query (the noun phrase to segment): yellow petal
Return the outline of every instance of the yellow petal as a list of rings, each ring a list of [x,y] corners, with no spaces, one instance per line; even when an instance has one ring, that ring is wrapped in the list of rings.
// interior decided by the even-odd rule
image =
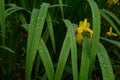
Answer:
[[[77,33],[83,33],[83,29],[82,28],[78,28],[80,29],[77,29]]]
[[[115,4],[119,2],[119,0],[109,0],[106,2],[110,5]]]
[[[81,33],[77,33],[76,36],[76,41],[79,43],[77,44],[81,44],[83,39],[83,35]]]
[[[109,36],[111,36],[111,32],[109,32],[105,33]]]
[[[118,0],[113,0],[113,2],[114,4],[118,3]]]
[[[112,36],[116,36],[117,38],[118,35],[114,33],[112,33]]]
[[[89,32],[90,34],[90,38],[92,38],[93,31],[88,27],[90,27],[90,23],[86,21],[88,20],[86,19],[83,20],[85,21],[80,21],[79,23],[79,27],[77,28],[76,41],[79,43],[77,44],[81,44],[83,39],[83,37],[82,33],[85,32]]]
[[[112,32],[112,27],[108,28],[110,29],[110,32]]]
[[[112,32],[112,27],[109,28],[110,31],[105,33],[108,35],[109,36],[118,36],[118,35]]]
[[[79,23],[79,27],[89,28],[90,27],[90,23],[86,21],[88,20],[86,19],[83,20],[85,21],[80,21]]]

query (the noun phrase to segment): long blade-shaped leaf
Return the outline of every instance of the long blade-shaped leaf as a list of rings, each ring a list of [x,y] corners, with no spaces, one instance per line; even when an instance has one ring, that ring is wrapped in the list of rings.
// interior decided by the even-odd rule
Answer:
[[[75,35],[76,29],[73,29],[76,27],[72,26],[72,23],[68,20],[64,20],[66,26],[67,26],[70,38],[70,41],[71,53],[72,65],[73,77],[74,80],[78,80],[78,74],[77,61],[77,48],[76,44]]]
[[[99,50],[97,55],[99,60],[102,72],[103,78],[103,80],[115,80],[113,71],[112,67],[109,56],[108,55],[105,48],[104,47],[101,43],[99,43],[98,50]]]
[[[107,15],[103,12],[102,11],[100,12],[103,17],[108,21],[115,30],[117,33],[118,34],[120,35],[120,32],[116,26],[113,22],[108,16],[109,15]]]
[[[92,69],[95,61],[96,55],[98,51],[97,47],[98,47],[99,40],[100,36],[100,13],[99,9],[97,5],[94,1],[95,0],[87,0],[89,3],[92,11],[93,23],[93,36],[92,43],[91,56],[91,69]],[[90,70],[90,72],[91,72],[91,71]]]
[[[6,11],[6,17],[17,11],[22,10],[23,10],[23,8],[17,7],[11,7],[13,8],[8,8]]]
[[[62,49],[60,53],[60,56],[58,62],[55,76],[55,80],[61,80],[63,71],[68,57],[70,49],[70,42],[69,33],[67,32],[65,39],[63,44]]]
[[[0,19],[1,31],[4,36],[5,34],[5,5],[4,0],[0,0]],[[5,45],[5,38],[6,37],[2,36],[2,44]]]
[[[103,12],[108,14],[110,16],[115,19],[115,20],[120,26],[120,19],[113,13],[107,10],[103,9],[100,11],[104,11]]]
[[[42,37],[45,43],[47,43],[48,37],[49,39],[49,34],[48,27],[47,27],[44,32]]]
[[[15,12],[22,10],[24,10],[29,13],[32,13],[26,9],[25,9],[21,7],[19,7],[15,4],[10,4],[7,6],[11,6],[9,8],[5,10],[6,16],[5,14],[6,17],[10,15]]]
[[[50,36],[53,47],[55,53],[56,52],[55,41],[54,34],[53,30],[52,21],[50,14],[48,13],[46,17],[47,25],[48,25],[48,29]]]
[[[51,8],[56,7],[60,7],[60,3],[58,4],[50,5],[49,7]],[[65,7],[70,7],[66,4],[62,4],[64,8]]]
[[[99,38],[101,39],[108,42],[113,44],[120,48],[120,42],[118,41],[112,40],[102,37]]]
[[[45,72],[40,79],[41,80],[47,80],[47,74]]]
[[[5,46],[0,45],[0,48],[5,49],[5,50],[10,52],[14,54],[16,54],[14,53],[16,52],[11,49]]]
[[[22,5],[22,7],[24,7],[26,9],[30,10],[30,6],[28,1],[24,0],[20,0],[20,1]]]
[[[91,44],[90,37],[89,39],[87,35],[84,35],[83,43],[82,52],[81,62],[80,73],[79,80],[88,80],[89,71],[90,65],[90,57],[91,51],[90,53],[91,49]]]
[[[34,64],[35,66],[35,77],[39,76],[38,75],[40,65],[41,61],[40,55],[39,52],[36,56],[36,60]]]
[[[41,5],[41,9],[39,11],[38,18],[36,15],[38,14],[36,12],[38,11],[34,11],[33,10],[34,16],[31,16],[31,22],[29,27],[28,36],[27,53],[26,58],[26,80],[30,80],[31,78],[31,73],[32,69],[36,54],[39,44],[39,41],[41,38],[42,31],[45,20],[47,14],[47,10],[48,10],[49,5],[50,4],[44,3]],[[37,19],[37,24],[36,21],[36,17]],[[33,17],[35,16],[35,18]]]
[[[61,0],[59,0],[60,9],[61,9],[62,16],[64,19],[63,7],[63,1]]]
[[[34,9],[32,12],[30,25],[29,26],[28,31],[28,35],[27,48],[26,61],[26,72],[25,70],[26,79],[30,80],[31,73],[32,67],[34,65],[29,65],[29,63],[32,64],[34,64],[29,62],[32,62],[28,59],[30,59],[29,56],[31,53],[30,54],[33,40],[31,39],[33,39],[34,27],[36,26],[35,22],[37,21],[38,11],[39,10]]]
[[[51,58],[47,49],[46,46],[42,40],[41,41],[39,47],[38,46],[39,53],[41,57],[41,59],[45,67],[46,72],[49,80],[53,80],[54,76],[54,70]]]

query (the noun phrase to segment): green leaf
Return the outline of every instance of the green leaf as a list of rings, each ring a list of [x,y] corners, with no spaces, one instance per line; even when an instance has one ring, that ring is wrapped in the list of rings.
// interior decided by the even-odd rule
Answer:
[[[48,29],[50,36],[53,47],[55,53],[56,53],[55,40],[54,36],[53,27],[52,20],[50,14],[48,13],[46,17],[46,18]]]
[[[48,7],[52,8],[56,7],[60,7],[60,4],[54,4],[56,5],[51,5]],[[66,4],[61,4],[66,7],[70,7],[70,6]]]
[[[10,15],[15,12],[22,10],[27,11],[25,12],[31,13],[31,12],[21,7],[16,6],[16,4],[9,4],[10,7],[9,8],[5,10],[6,16],[5,14],[6,17]]]
[[[36,56],[35,67],[35,77],[39,76],[38,75],[40,65],[41,61],[40,55],[39,52]]]
[[[90,57],[91,51],[90,53],[91,49],[91,43],[90,38],[86,35],[84,34],[83,44],[82,49],[81,63],[80,69],[80,73],[79,80],[87,80],[90,78],[88,77],[89,75],[90,61]]]
[[[5,5],[4,0],[0,0],[0,19],[1,31],[1,32],[4,36],[6,32],[5,29],[6,29],[5,26]],[[2,44],[5,45],[5,38],[6,37],[2,36]]]
[[[19,14],[19,18],[22,24],[27,24],[27,22],[23,14]]]
[[[120,25],[120,19],[113,13],[107,10],[103,9],[101,9],[101,11],[107,14],[113,18],[114,18],[116,22]]]
[[[101,39],[108,42],[113,44],[120,48],[120,42],[118,41],[112,40],[102,37],[99,38]]]
[[[28,33],[29,25],[29,24],[25,24],[21,25]]]
[[[63,1],[61,0],[59,0],[60,9],[61,9],[62,18],[64,18],[63,6]]]
[[[5,46],[0,45],[0,48],[4,49],[14,54],[16,53],[11,49]]]
[[[47,27],[44,32],[42,37],[45,43],[47,43],[48,37],[49,39],[49,34],[48,27]]]
[[[24,0],[20,0],[20,3],[23,5],[21,6],[28,10],[30,10],[30,5],[28,1]]]
[[[92,71],[96,57],[97,51],[98,53],[98,47],[97,49],[98,45],[100,36],[100,22],[101,24],[100,17],[100,13],[99,9],[97,5],[94,1],[95,0],[86,0],[88,1],[92,11],[93,25],[93,36],[92,43],[91,56],[91,69],[90,67],[91,71],[89,72],[93,72]]]
[[[47,74],[45,72],[40,79],[41,80],[47,80]]]
[[[38,48],[39,53],[44,66],[49,80],[53,80],[54,76],[54,70],[52,61],[50,55],[44,42],[43,41],[42,39],[41,41]]]
[[[97,55],[100,63],[101,69],[102,70],[103,80],[115,80],[113,71],[112,67],[109,56],[108,55],[105,48],[104,47],[101,43],[99,43],[98,50],[98,54]]]
[[[17,11],[22,10],[24,9],[19,7],[15,6],[17,7],[13,7],[6,9],[6,17]]]
[[[32,54],[34,53],[31,54],[31,50],[33,41],[32,38],[33,40],[34,27],[36,26],[35,22],[37,21],[38,11],[37,9],[33,9],[32,13],[31,18],[30,24],[28,30],[28,36],[27,47],[26,60],[26,68],[25,72],[26,80],[28,80],[26,79],[30,80],[32,68],[33,64],[36,53]],[[32,64],[31,66],[28,64]],[[30,56],[35,55],[32,57]],[[30,61],[30,59],[31,59],[31,60]],[[32,60],[32,63],[31,62]]]
[[[44,2],[41,6],[40,10],[38,10],[34,9],[32,13],[31,19],[28,32],[28,38],[27,47],[26,62],[26,73],[25,71],[26,76],[26,80],[31,80],[31,73],[34,62],[36,55],[37,50],[39,45],[39,41],[41,38],[41,36],[44,24],[48,9],[49,5],[50,4],[45,3]]]
[[[61,80],[63,71],[64,71],[64,68],[69,54],[70,48],[70,39],[69,32],[67,32],[66,35],[63,45],[61,50],[60,55],[58,62],[55,76],[55,80]]]
[[[113,30],[114,28],[116,32],[119,36],[120,34],[120,32],[114,23],[108,16],[108,14],[107,16],[104,12],[100,11],[101,15],[110,23],[113,28]]]
[[[77,65],[78,67],[77,62],[77,49],[75,35],[76,29],[69,20],[62,20],[64,21],[66,26],[67,26],[70,38],[70,42],[71,52],[72,66],[73,76],[73,80],[78,80],[78,70]],[[74,28],[75,28],[75,29],[74,30]]]

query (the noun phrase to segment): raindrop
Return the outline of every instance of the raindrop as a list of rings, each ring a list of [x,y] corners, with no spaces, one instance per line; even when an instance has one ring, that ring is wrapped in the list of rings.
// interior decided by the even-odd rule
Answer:
[[[39,29],[39,27],[36,27],[36,29]]]
[[[42,17],[41,20],[44,20],[44,17]]]
[[[42,50],[39,51],[44,52]]]
[[[106,67],[106,65],[102,65],[105,67]]]
[[[40,18],[41,17],[38,17],[38,21]]]
[[[34,27],[34,24],[31,24],[31,27]]]

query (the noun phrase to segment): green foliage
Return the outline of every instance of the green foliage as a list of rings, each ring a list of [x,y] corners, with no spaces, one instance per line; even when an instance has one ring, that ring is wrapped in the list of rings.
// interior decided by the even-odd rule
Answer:
[[[39,11],[35,10],[35,12],[33,9],[33,15],[31,17],[31,21],[29,26],[28,35],[27,47],[26,60],[26,80],[31,80],[31,79],[30,76],[31,78],[31,73],[33,65],[37,51],[39,44],[39,38],[41,41],[41,37],[39,36],[41,36],[44,23],[46,15],[47,15],[47,11],[49,4],[44,3],[41,5],[41,9]],[[35,16],[37,17],[34,17]]]
[[[84,33],[84,37],[82,50],[81,63],[80,70],[80,74],[79,79],[82,80],[88,80],[89,79],[89,75],[90,63],[90,57],[91,51],[90,53],[91,49],[91,41],[87,34],[85,35]]]
[[[98,53],[98,57],[100,64],[102,72],[103,78],[103,80],[115,80],[113,71],[111,63],[108,55],[107,54],[106,50],[102,44],[100,43],[99,42],[98,51],[99,49]]]
[[[65,65],[67,61],[70,49],[70,43],[69,45],[70,42],[69,37],[70,37],[68,32],[67,31],[66,36],[64,40],[62,48],[60,54],[58,62],[55,76],[55,80],[61,80],[62,75],[64,70]]]
[[[43,40],[41,40],[39,48],[38,48],[41,59],[42,60],[45,67],[46,73],[48,77],[49,80],[53,80],[54,78],[54,70],[52,61],[49,53],[47,49],[45,44],[44,44]]]
[[[109,4],[107,0],[49,0],[19,0],[21,1],[15,0],[0,0],[0,71],[0,80],[119,80],[120,78],[119,68],[120,60],[119,47],[120,49],[120,30],[119,25],[120,27],[120,17],[119,12],[120,14],[119,6],[120,8],[119,2],[115,3]],[[84,20],[86,18],[90,24],[90,28],[93,30],[93,34],[92,38],[89,37],[90,33],[82,31],[83,39],[81,44],[77,44],[76,40],[76,36],[79,22]],[[108,30],[111,25],[113,29],[113,33],[119,34],[117,37],[113,36],[106,36],[106,32],[110,31]]]
[[[73,78],[74,80],[78,80],[78,74],[77,65],[78,67],[77,62],[77,49],[75,37],[76,26],[72,26],[71,22],[68,20],[64,20],[65,23],[68,29],[68,33],[70,38],[70,42],[71,52],[72,66]],[[75,27],[75,28],[74,29],[74,27]]]
[[[98,54],[98,49],[97,49],[99,41],[100,33],[100,22],[101,24],[100,19],[100,12],[98,7],[96,3],[92,0],[88,0],[89,3],[92,11],[93,25],[93,36],[92,43],[91,56],[91,63],[90,61],[91,68],[90,68],[92,72],[92,69],[94,65],[96,57],[97,52]]]
[[[0,3],[0,20],[1,30],[1,34],[4,35],[5,35],[6,31],[5,33],[5,7],[4,0],[1,0]],[[5,38],[6,37],[2,36],[2,44],[5,45]]]

